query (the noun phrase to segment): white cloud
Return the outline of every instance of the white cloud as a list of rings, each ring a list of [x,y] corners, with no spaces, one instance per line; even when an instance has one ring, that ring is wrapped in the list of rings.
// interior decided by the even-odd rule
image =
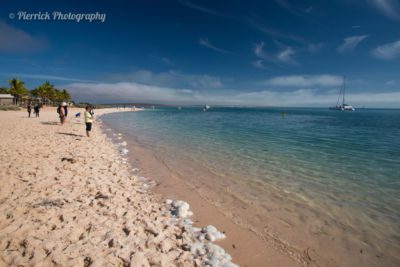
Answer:
[[[392,19],[400,19],[400,5],[398,1],[396,0],[369,0],[370,3],[378,9],[378,11],[382,13],[386,16]]]
[[[125,81],[144,84],[148,84],[160,86],[177,87],[183,87],[199,89],[207,89],[222,88],[223,84],[222,80],[218,77],[212,76],[205,74],[201,75],[197,74],[186,74],[176,71],[172,71],[156,73],[146,70],[139,70],[134,72],[126,74],[115,74],[110,76],[111,79],[117,81]]]
[[[46,45],[45,39],[36,37],[29,34],[23,31],[5,23],[0,20],[0,34],[1,38],[0,47],[0,52],[26,52],[37,51],[43,49]]]
[[[271,90],[266,90],[246,92],[230,91],[226,91],[225,93],[209,91],[208,92],[184,89],[178,89],[167,87],[152,86],[135,83],[73,83],[66,86],[76,101],[112,103],[115,102],[141,102],[158,103],[181,104],[197,104],[226,105],[249,106],[318,106],[327,107],[333,105],[336,101],[338,92],[322,93],[314,89],[300,89],[289,92],[283,92]],[[347,98],[350,103],[356,106],[385,106],[400,107],[400,92],[392,93],[376,93],[348,94]]]
[[[372,55],[376,57],[377,58],[385,60],[391,60],[396,58],[400,56],[400,40],[397,41],[392,43],[390,43],[384,44],[380,46],[377,47],[371,51]]]
[[[331,75],[325,74],[327,75],[303,75],[281,76],[275,77],[265,81],[263,83],[267,85],[276,86],[301,87],[308,87],[319,86],[323,87],[338,86],[342,84],[343,78],[339,76]]]
[[[296,53],[292,47],[288,46],[283,47],[279,52],[275,54],[267,53],[264,49],[264,42],[255,45],[254,52],[256,56],[262,59],[275,63],[283,63],[291,65],[296,64],[297,64],[293,57]]]
[[[217,47],[209,42],[208,38],[200,38],[199,40],[199,44],[203,46],[218,52],[223,53],[231,53],[231,52]]]
[[[344,43],[337,48],[338,52],[343,53],[350,52],[354,50],[360,43],[368,37],[368,35],[362,35],[360,36],[353,36],[345,38],[344,39]]]
[[[279,61],[287,64],[297,64],[293,58],[294,54],[295,56],[295,52],[291,47],[287,47],[281,51],[277,54],[277,57]]]
[[[262,42],[258,44],[255,44],[255,47],[254,52],[256,56],[262,59],[274,62],[275,61],[274,56],[264,51],[264,42]]]

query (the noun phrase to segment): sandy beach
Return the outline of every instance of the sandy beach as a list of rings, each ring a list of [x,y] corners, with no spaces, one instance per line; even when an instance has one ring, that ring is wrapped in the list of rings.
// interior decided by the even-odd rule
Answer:
[[[164,203],[156,199],[148,188],[148,181],[140,179],[124,157],[125,149],[112,144],[96,122],[90,139],[86,137],[82,118],[69,118],[64,126],[59,125],[55,108],[48,107],[42,110],[39,118],[27,118],[26,111],[14,111],[0,112],[0,146],[1,150],[0,171],[0,266],[236,266],[222,248],[210,242],[224,237],[225,235],[211,226],[200,228],[192,226],[190,219],[191,212],[186,202],[168,200]],[[96,116],[106,112],[112,112],[116,110],[102,110],[96,112]],[[70,117],[78,111],[70,108]]]

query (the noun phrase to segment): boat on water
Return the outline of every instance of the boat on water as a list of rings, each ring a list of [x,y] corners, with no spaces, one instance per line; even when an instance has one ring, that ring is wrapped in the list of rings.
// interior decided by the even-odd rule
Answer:
[[[205,105],[202,110],[205,111],[209,110],[211,107],[209,105]]]
[[[352,106],[345,103],[345,98],[346,84],[345,77],[343,77],[343,83],[340,89],[338,99],[335,107],[330,107],[331,110],[348,111],[355,111],[355,108]],[[340,102],[341,99],[341,104]]]

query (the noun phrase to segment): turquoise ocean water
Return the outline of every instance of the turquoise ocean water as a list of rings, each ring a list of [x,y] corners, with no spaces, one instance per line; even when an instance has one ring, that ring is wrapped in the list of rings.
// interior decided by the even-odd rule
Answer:
[[[377,251],[385,251],[388,247],[400,249],[400,110],[360,109],[354,112],[342,112],[323,109],[287,108],[213,108],[206,112],[195,107],[178,109],[173,106],[140,112],[115,113],[104,116],[104,121],[113,128],[130,136],[157,155],[165,163],[201,186],[202,180],[210,182],[214,181],[217,187],[227,187],[241,199],[273,214],[274,208],[287,205],[287,208],[279,215],[297,218],[292,224],[309,224],[309,232],[314,233],[316,228],[314,218],[323,218],[317,226],[317,231],[328,232],[335,228],[331,234],[340,233],[344,236],[354,234],[354,239],[372,246]],[[249,224],[257,224],[257,220],[248,220]],[[235,204],[229,203],[231,209]],[[292,202],[287,204],[287,198]]]

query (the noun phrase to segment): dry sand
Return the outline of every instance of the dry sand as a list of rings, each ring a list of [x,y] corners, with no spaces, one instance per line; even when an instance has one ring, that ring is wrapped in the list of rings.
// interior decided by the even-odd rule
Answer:
[[[90,139],[86,137],[82,118],[69,118],[64,126],[59,125],[55,108],[48,107],[41,112],[40,118],[27,118],[25,111],[14,111],[0,112],[0,243],[0,266],[211,266],[235,266],[223,249],[207,241],[221,234],[211,227],[202,229],[195,228],[185,216],[191,214],[184,202],[169,202],[168,206],[156,200],[150,191],[146,190],[146,183],[134,174],[122,154],[123,150],[113,145],[95,122]],[[78,111],[70,109],[70,117]],[[103,110],[96,114],[109,112],[114,110]],[[171,211],[175,212],[176,217],[171,215]]]

